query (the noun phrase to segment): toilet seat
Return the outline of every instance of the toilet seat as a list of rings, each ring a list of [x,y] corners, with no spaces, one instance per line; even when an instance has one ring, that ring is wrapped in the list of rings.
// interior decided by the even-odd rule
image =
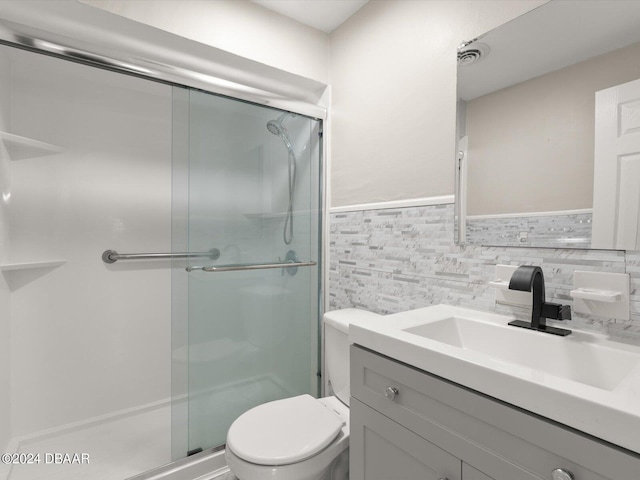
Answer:
[[[286,465],[302,461],[311,457],[329,445],[339,434],[344,424],[339,417],[312,396],[307,394],[271,402],[256,407],[244,413],[230,427],[227,437],[227,447],[239,457],[249,462],[261,465]]]

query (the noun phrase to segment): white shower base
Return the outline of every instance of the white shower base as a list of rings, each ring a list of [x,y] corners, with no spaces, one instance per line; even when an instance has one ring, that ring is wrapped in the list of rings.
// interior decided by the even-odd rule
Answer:
[[[13,440],[5,451],[26,454],[40,454],[41,463],[25,465],[0,465],[0,480],[233,480],[237,480],[229,471],[224,460],[224,451],[204,452],[171,464],[171,400],[162,401],[41,432]],[[238,401],[255,395],[256,389],[268,398],[281,398],[291,391],[280,379],[269,376],[259,376],[204,392],[194,393],[190,409],[206,412],[212,406]],[[56,453],[74,455],[89,454],[89,464],[57,464],[45,463],[46,455]],[[214,425],[216,419],[203,416],[201,420]]]
[[[162,402],[133,412],[108,417],[60,429],[29,436],[29,438],[14,439],[10,452],[40,454],[41,463],[37,464],[4,466],[4,471],[0,470],[0,479],[15,480],[114,480],[127,478],[171,461],[171,407],[169,402]],[[46,454],[89,454],[89,464],[46,464]]]

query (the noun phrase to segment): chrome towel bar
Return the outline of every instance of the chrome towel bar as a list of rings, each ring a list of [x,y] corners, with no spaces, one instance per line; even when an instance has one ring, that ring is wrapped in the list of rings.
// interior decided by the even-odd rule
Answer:
[[[119,260],[132,260],[155,259],[189,258],[192,257],[206,257],[216,261],[220,256],[220,252],[217,248],[213,248],[207,252],[189,253],[147,253],[125,254],[120,254],[113,250],[106,250],[102,255],[102,259],[105,263],[110,264],[114,263]]]
[[[295,267],[314,266],[318,264],[314,261],[307,262],[286,262],[270,263],[248,264],[223,265],[215,266],[194,266],[186,267],[186,271],[189,272],[196,270],[201,270],[205,272],[220,272],[233,271],[250,270],[267,269],[284,268]]]

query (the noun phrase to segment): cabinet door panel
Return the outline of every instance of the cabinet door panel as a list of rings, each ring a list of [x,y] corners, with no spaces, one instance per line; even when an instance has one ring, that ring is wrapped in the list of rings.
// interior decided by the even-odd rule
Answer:
[[[437,480],[443,478],[450,480],[461,480],[461,461],[448,453],[356,400],[351,399],[351,429],[350,480]]]

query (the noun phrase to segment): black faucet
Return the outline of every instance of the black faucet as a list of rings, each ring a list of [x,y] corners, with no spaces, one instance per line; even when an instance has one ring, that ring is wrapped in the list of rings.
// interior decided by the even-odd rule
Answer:
[[[530,323],[518,320],[509,322],[509,325],[535,330],[556,335],[565,336],[570,334],[571,330],[553,327],[546,325],[546,319],[549,318],[557,320],[571,320],[571,306],[545,302],[545,288],[543,272],[541,268],[537,266],[520,266],[514,272],[511,277],[509,285],[509,289],[523,291],[533,291],[532,317]]]

